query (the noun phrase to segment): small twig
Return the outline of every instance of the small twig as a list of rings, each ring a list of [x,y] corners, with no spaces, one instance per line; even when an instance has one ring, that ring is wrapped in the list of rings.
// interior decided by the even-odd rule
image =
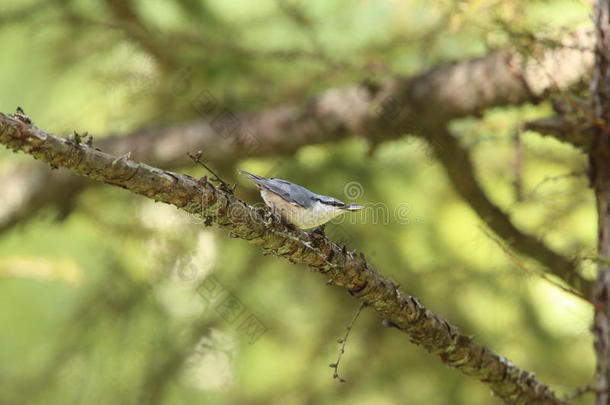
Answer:
[[[606,265],[606,266],[610,266],[610,259],[604,257],[599,255],[587,255],[589,256],[585,256],[581,259],[584,261],[591,261],[592,263]]]
[[[347,340],[354,325],[363,309],[368,305],[363,302],[358,309],[356,313],[346,329],[346,333],[342,339],[338,339],[337,342],[341,344],[338,357],[336,362],[328,366],[334,369],[333,376],[334,379],[337,379],[341,382],[347,382],[339,374],[338,368],[341,360],[344,353]]]
[[[216,178],[213,179],[221,184],[223,189],[231,193],[233,193],[235,186],[231,186],[226,182],[214,171],[201,160],[201,157],[204,153],[200,150],[193,154],[187,152],[187,155],[196,163],[202,166]]]
[[[497,238],[485,229],[484,227],[480,226],[480,228],[485,235],[498,245],[498,246],[517,267],[529,274],[536,276],[558,288],[567,293],[579,298],[592,306],[594,304],[588,300],[578,292],[559,283],[549,277],[544,273],[532,270],[527,267],[519,257],[508,248]]]
[[[570,402],[575,400],[587,393],[595,393],[601,391],[591,385],[587,385],[587,386],[582,387],[575,390],[572,394],[568,394],[563,397],[565,398],[563,398],[565,402]]]
[[[514,133],[514,146],[515,152],[513,165],[514,179],[515,199],[519,202],[523,202],[523,169],[524,151],[522,139],[521,134],[521,126],[518,126]]]
[[[586,175],[586,171],[577,171],[571,172],[554,176],[548,176],[544,177],[541,181],[536,184],[530,192],[530,196],[534,196],[539,188],[548,182],[552,182],[569,178],[574,177],[578,177]]]

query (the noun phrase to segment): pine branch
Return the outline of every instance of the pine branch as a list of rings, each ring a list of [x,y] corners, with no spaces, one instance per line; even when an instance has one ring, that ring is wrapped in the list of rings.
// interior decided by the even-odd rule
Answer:
[[[484,191],[476,177],[476,173],[468,150],[462,146],[446,127],[441,125],[434,130],[430,130],[431,146],[439,160],[445,168],[447,175],[458,193],[480,218],[486,223],[489,228],[507,242],[517,252],[530,257],[546,267],[547,272],[558,277],[586,298],[590,296],[592,283],[581,276],[575,259],[571,260],[547,246],[544,242],[532,235],[525,232],[517,227],[506,212],[492,202]]]
[[[193,215],[201,215],[218,226],[229,231],[231,236],[244,239],[271,254],[283,257],[294,263],[304,264],[321,273],[336,285],[345,289],[355,298],[374,309],[384,320],[406,334],[410,341],[438,356],[444,363],[485,384],[507,404],[563,404],[549,388],[535,378],[534,374],[520,369],[504,358],[460,332],[458,328],[424,307],[418,299],[404,292],[367,262],[363,254],[343,248],[322,236],[287,227],[241,201],[225,190],[216,187],[206,180],[197,180],[189,176],[163,170],[133,161],[128,157],[118,157],[99,151],[85,144],[55,136],[9,115],[0,113],[0,142],[12,150],[24,152],[55,167],[62,167],[92,180],[116,186],[158,201],[173,205]]]

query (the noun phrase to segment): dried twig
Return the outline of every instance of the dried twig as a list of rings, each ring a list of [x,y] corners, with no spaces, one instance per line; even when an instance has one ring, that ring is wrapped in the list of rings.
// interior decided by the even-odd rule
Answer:
[[[224,190],[232,193],[235,188],[235,185],[230,185],[225,181],[214,171],[201,160],[203,153],[200,149],[195,154],[187,153],[188,156],[196,163],[202,166],[209,172],[214,176],[214,180],[222,184]]]
[[[564,401],[569,402],[573,401],[588,393],[595,393],[600,391],[591,385],[588,385],[577,389],[572,393],[564,397]]]
[[[346,382],[346,380],[340,376],[338,368],[343,355],[345,352],[345,347],[349,336],[353,327],[359,316],[362,311],[367,305],[366,303],[361,303],[356,313],[351,321],[346,328],[346,332],[343,338],[336,341],[341,344],[337,360],[335,363],[332,363],[328,366],[334,369],[333,376],[334,379],[337,379],[341,382]]]
[[[561,284],[552,279],[545,273],[529,269],[521,259],[507,247],[505,246],[503,242],[493,235],[483,227],[479,226],[483,233],[495,243],[508,257],[516,266],[527,273],[538,277],[567,293],[572,295],[582,300],[591,305],[594,304],[577,291]]]

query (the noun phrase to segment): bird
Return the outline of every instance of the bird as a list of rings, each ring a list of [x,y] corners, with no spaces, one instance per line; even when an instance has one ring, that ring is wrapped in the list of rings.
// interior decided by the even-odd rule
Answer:
[[[363,209],[363,206],[345,203],[333,197],[317,194],[299,185],[277,178],[266,178],[241,170],[237,171],[253,182],[259,190],[266,205],[270,207],[273,213],[289,224],[301,229],[310,229],[315,228],[323,232],[323,225],[334,218],[344,213],[357,211]]]

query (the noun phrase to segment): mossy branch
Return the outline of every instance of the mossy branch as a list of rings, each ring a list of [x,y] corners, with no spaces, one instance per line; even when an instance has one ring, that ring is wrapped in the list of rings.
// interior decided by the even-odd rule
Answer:
[[[235,197],[230,190],[218,188],[206,179],[198,180],[186,175],[170,172],[130,160],[128,156],[116,157],[74,140],[57,137],[30,124],[21,116],[11,116],[0,112],[0,143],[15,151],[24,152],[55,167],[62,167],[92,180],[123,188],[151,199],[173,205],[191,214],[204,216],[210,222],[230,231],[231,236],[244,239],[271,254],[283,257],[294,263],[304,264],[324,275],[333,284],[345,289],[355,298],[373,308],[388,325],[394,326],[408,336],[410,341],[437,356],[447,365],[489,386],[493,393],[509,404],[563,404],[549,388],[535,378],[534,374],[520,369],[506,359],[461,333],[457,327],[424,307],[418,299],[406,293],[367,262],[363,254],[348,250],[320,235],[289,228]]]

